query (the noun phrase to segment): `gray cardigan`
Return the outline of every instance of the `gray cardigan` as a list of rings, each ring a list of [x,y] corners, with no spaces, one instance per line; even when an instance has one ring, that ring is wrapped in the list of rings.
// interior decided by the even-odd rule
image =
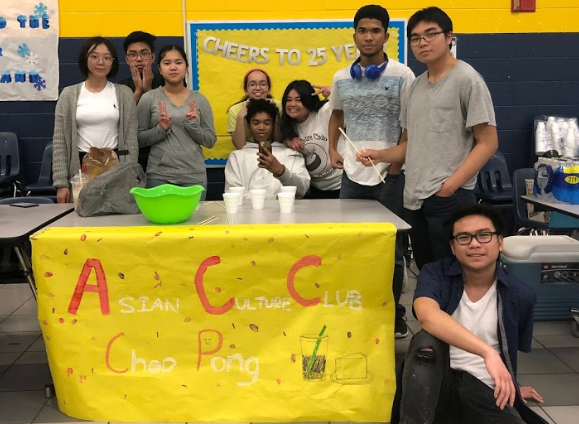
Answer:
[[[69,181],[80,168],[78,145],[78,135],[76,122],[77,104],[82,83],[64,88],[56,105],[53,141],[53,184],[55,188],[62,188],[69,187]],[[128,161],[137,162],[138,157],[137,124],[136,107],[131,90],[125,86],[115,84],[117,102],[120,112],[118,143],[118,150],[128,150],[128,155],[120,156],[119,160],[123,162]]]

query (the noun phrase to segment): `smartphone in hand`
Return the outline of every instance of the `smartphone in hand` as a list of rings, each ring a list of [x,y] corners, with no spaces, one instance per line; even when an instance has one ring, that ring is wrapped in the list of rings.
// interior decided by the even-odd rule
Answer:
[[[265,147],[270,153],[271,151],[271,142],[269,141],[261,141],[263,142],[259,142],[259,152],[267,156],[267,152],[265,151]]]

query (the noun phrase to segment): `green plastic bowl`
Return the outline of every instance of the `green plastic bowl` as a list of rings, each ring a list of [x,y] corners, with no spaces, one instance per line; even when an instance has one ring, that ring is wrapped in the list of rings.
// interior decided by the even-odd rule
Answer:
[[[130,193],[134,195],[137,204],[142,213],[153,223],[158,224],[174,224],[183,222],[188,220],[197,207],[202,193],[205,189],[200,185],[195,185],[187,187],[182,187],[170,184],[165,184],[156,187],[147,189],[138,187],[131,188]]]

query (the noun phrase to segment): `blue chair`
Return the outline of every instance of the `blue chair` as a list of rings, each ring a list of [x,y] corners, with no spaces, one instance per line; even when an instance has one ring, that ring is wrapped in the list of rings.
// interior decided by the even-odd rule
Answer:
[[[52,166],[53,146],[50,141],[45,147],[39,176],[37,182],[26,186],[25,188],[26,196],[30,196],[32,194],[46,194],[55,198],[56,192],[53,186],[52,173]]]
[[[494,154],[478,173],[475,194],[481,203],[499,204],[506,203],[512,206],[513,200],[513,189],[507,165],[503,154],[497,150]]]
[[[516,233],[521,234],[528,232],[531,234],[547,234],[549,226],[548,223],[532,220],[528,218],[527,202],[521,199],[521,196],[527,194],[526,187],[526,179],[534,179],[534,168],[523,168],[515,171],[513,175],[513,179],[514,197],[513,201],[515,225],[516,225]]]
[[[22,191],[21,187],[22,175],[22,171],[23,167],[21,162],[22,158],[17,137],[15,133],[7,132],[0,132],[0,193],[6,193],[11,190],[13,196]]]

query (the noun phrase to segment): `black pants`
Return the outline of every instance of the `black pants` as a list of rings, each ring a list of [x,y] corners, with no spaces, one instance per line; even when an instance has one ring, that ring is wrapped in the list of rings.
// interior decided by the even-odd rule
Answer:
[[[447,217],[458,207],[465,204],[476,203],[476,198],[472,190],[466,190],[461,188],[455,192],[453,196],[447,197],[432,196],[424,200],[422,207],[417,210],[404,209],[404,218],[412,227],[410,234],[415,262],[419,270],[427,263],[431,262],[452,254],[448,238],[444,233],[443,224]]]
[[[449,345],[422,330],[413,337],[402,369],[397,378],[398,385],[393,407],[391,423],[412,424],[448,423],[459,424],[525,424],[516,410],[508,405],[502,410],[497,407],[493,389],[467,372],[450,369]]]
[[[339,199],[340,195],[340,189],[334,190],[328,190],[324,191],[317,188],[311,185],[304,198],[309,199]]]

